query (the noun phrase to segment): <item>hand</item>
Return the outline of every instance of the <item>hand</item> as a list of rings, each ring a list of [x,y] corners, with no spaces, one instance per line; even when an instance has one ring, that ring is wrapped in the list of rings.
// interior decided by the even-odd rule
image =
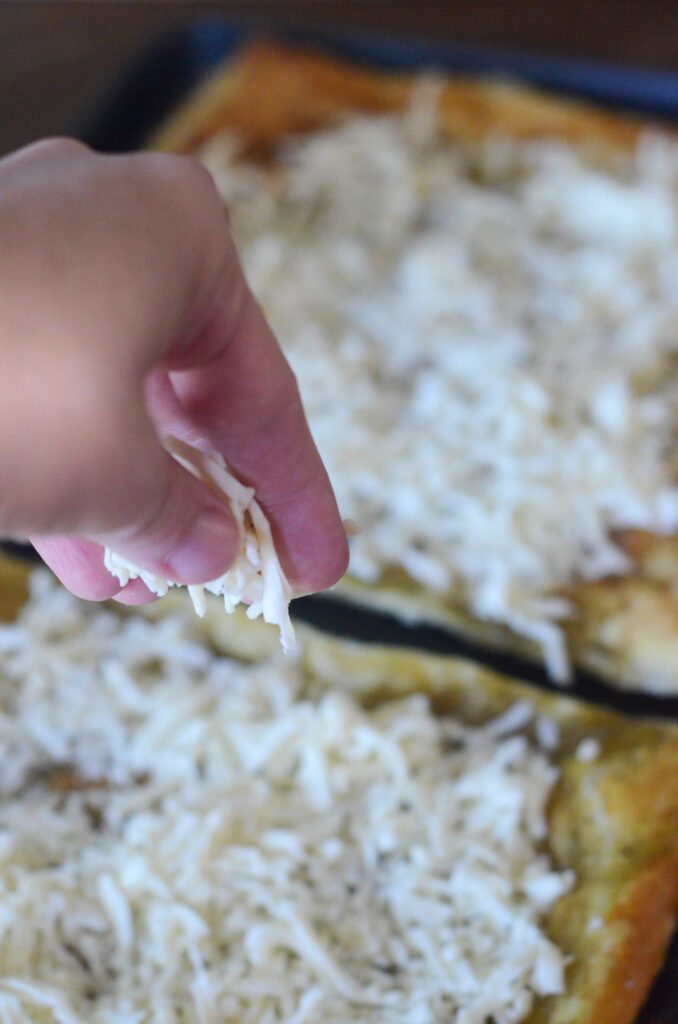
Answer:
[[[122,590],[102,565],[105,545],[145,568],[181,582],[204,582],[225,572],[238,550],[235,525],[225,505],[166,454],[160,439],[167,435],[221,452],[239,478],[256,489],[257,498],[269,518],[281,564],[293,587],[310,592],[332,585],[347,567],[346,540],[328,478],[310,435],[292,373],[244,279],[220,199],[207,172],[193,159],[155,154],[103,157],[69,139],[39,143],[0,161],[0,535],[30,538],[45,560],[74,593],[93,600],[115,596],[131,604],[153,599],[139,580]]]

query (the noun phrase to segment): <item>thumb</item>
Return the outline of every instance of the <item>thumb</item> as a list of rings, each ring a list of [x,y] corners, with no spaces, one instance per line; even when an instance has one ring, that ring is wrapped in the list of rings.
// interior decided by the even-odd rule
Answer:
[[[165,482],[155,493],[155,502],[139,509],[141,518],[132,520],[123,530],[90,535],[92,539],[134,563],[173,582],[198,583],[213,579],[224,573],[234,561],[240,544],[240,532],[229,506],[165,453],[159,453],[159,459],[167,460]]]
[[[108,547],[132,563],[173,582],[198,583],[217,578],[235,561],[240,542],[239,528],[228,505],[181,466],[164,450],[150,421],[145,415],[127,434],[134,444],[118,444],[114,457],[98,457],[97,466],[85,477],[90,483],[96,478],[96,507],[84,508],[83,520],[73,524],[72,536],[33,534],[30,539],[44,560],[67,587],[78,596],[97,601],[118,594],[121,586],[103,565],[103,548]]]

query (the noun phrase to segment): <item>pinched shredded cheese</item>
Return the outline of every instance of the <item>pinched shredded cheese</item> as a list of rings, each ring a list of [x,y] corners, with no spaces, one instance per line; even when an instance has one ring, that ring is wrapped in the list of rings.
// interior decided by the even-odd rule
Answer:
[[[450,143],[436,134],[435,119],[421,111],[397,116],[353,117],[332,129],[284,143],[273,170],[239,160],[237,138],[219,135],[201,153],[227,203],[249,277],[297,374],[311,426],[343,510],[362,525],[362,534],[352,544],[350,572],[364,581],[378,581],[386,566],[399,566],[423,586],[462,600],[479,617],[504,623],[540,644],[552,675],[565,679],[569,664],[559,620],[569,613],[568,602],[554,593],[573,581],[626,572],[630,564],[610,537],[613,527],[638,527],[662,533],[678,530],[675,446],[678,374],[678,147],[660,138],[644,138],[635,153],[609,161],[553,141],[522,142],[495,138],[475,146]]]
[[[277,557],[269,523],[255,497],[254,489],[243,485],[230,471],[219,452],[204,453],[176,441],[167,441],[174,457],[194,475],[216,488],[222,497],[228,502],[240,531],[241,541],[237,557],[228,571],[215,580],[187,587],[197,614],[202,617],[206,609],[204,591],[223,597],[225,610],[231,614],[240,602],[248,603],[247,616],[252,619],[263,616],[264,621],[279,626],[282,647],[287,653],[295,648],[295,632],[289,616],[289,603],[293,595],[292,589],[286,579]],[[153,594],[164,596],[170,587],[180,585],[134,564],[107,548],[104,554],[105,566],[119,581],[123,588],[132,579],[141,579]]]
[[[16,624],[0,628],[0,1014],[3,1024],[241,1024],[360,1024],[516,1023],[528,1015],[536,997],[563,991],[565,962],[540,926],[551,906],[573,883],[569,873],[556,871],[544,852],[545,806],[557,774],[547,755],[525,737],[535,711],[524,700],[484,728],[432,716],[425,698],[416,696],[364,710],[342,686],[309,682],[297,662],[281,657],[249,667],[214,656],[197,641],[194,616],[177,612],[154,623],[79,602],[42,572],[32,579],[32,596]]]

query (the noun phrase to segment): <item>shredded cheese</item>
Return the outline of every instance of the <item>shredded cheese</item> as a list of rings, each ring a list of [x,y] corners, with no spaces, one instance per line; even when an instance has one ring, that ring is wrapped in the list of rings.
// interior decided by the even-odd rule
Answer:
[[[277,655],[267,663],[247,666],[216,657],[198,643],[194,616],[179,611],[154,623],[78,601],[41,572],[33,577],[30,600],[15,624],[0,628],[0,1016],[4,1024],[270,1024],[282,1020],[296,1024],[432,1024],[439,1020],[484,1024],[488,1019],[518,1024],[539,997],[563,991],[565,960],[540,927],[547,912],[573,882],[570,873],[557,871],[544,852],[545,808],[557,774],[546,753],[526,738],[535,711],[527,701],[481,728],[433,716],[424,697],[416,696],[364,710],[340,680],[309,682],[297,661]]]
[[[575,752],[575,756],[580,762],[587,763],[594,761],[598,758],[601,752],[601,746],[599,741],[593,737],[587,737],[579,743]]]
[[[228,571],[215,580],[187,587],[196,612],[202,618],[206,609],[204,590],[223,598],[226,612],[231,613],[240,602],[248,603],[247,616],[252,619],[263,616],[264,621],[279,626],[282,646],[286,653],[295,649],[295,632],[289,616],[289,603],[293,595],[277,557],[269,523],[255,497],[254,489],[243,485],[230,471],[221,455],[215,452],[205,453],[171,439],[167,444],[176,459],[194,475],[216,488],[221,496],[228,502],[240,531],[241,541],[237,557]],[[104,565],[119,581],[123,588],[132,579],[141,579],[153,594],[164,596],[170,587],[180,585],[134,564],[106,547],[104,554]]]
[[[496,138],[475,146],[452,143],[438,136],[430,108],[395,116],[351,117],[333,129],[285,142],[271,171],[239,160],[237,138],[217,135],[201,153],[229,207],[249,277],[297,374],[312,429],[343,509],[363,530],[352,544],[350,572],[364,581],[377,581],[387,566],[399,566],[423,586],[459,598],[479,617],[506,624],[540,644],[552,675],[563,680],[570,670],[560,620],[569,613],[568,602],[553,594],[572,581],[629,571],[629,562],[610,537],[613,527],[638,527],[662,533],[678,530],[678,492],[675,475],[675,425],[678,406],[678,146],[660,138],[646,137],[633,154],[608,162],[555,141],[520,142]]]

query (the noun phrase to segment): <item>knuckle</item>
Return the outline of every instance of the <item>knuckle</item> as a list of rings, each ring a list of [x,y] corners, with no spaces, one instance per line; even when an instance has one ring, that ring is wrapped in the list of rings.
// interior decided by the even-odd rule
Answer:
[[[86,144],[76,139],[64,136],[55,136],[38,141],[25,148],[22,152],[25,158],[61,159],[83,156],[92,152]]]
[[[20,173],[29,170],[35,166],[54,165],[58,166],[79,160],[88,155],[93,158],[92,151],[84,144],[75,139],[66,137],[54,137],[37,141],[3,157],[1,162],[3,170],[14,168]]]

